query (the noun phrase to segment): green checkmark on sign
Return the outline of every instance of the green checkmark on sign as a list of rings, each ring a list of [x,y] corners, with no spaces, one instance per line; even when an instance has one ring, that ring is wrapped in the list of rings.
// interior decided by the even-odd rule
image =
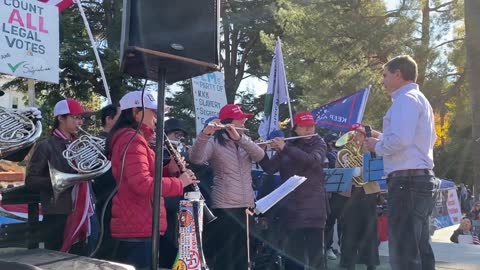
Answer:
[[[18,63],[14,65],[13,65],[9,63],[8,64],[9,68],[13,71],[11,72],[15,72],[18,68],[19,67],[24,63],[27,61],[23,61]]]

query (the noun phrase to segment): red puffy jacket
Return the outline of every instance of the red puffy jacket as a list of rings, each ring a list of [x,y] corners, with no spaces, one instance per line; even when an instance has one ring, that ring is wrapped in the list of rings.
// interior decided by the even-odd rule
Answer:
[[[153,135],[153,130],[143,124],[142,128],[143,136],[137,133],[128,148],[124,166],[123,179],[119,182],[121,170],[121,160],[125,146],[136,131],[130,128],[124,128],[117,131],[112,139],[111,155],[112,173],[119,187],[117,192],[113,199],[112,209],[111,228],[112,237],[117,238],[144,238],[151,237],[152,227],[153,189],[154,185],[155,165],[155,153],[149,146],[147,142]],[[162,177],[162,197],[179,196],[183,195],[183,187],[180,179],[172,177]],[[166,211],[163,198],[161,200],[161,209],[162,213],[160,223],[160,233],[163,235],[167,228]]]

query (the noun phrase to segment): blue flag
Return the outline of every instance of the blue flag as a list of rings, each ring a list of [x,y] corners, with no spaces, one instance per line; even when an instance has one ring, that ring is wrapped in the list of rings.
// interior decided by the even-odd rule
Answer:
[[[347,132],[352,124],[362,122],[364,111],[370,90],[370,87],[358,91],[351,95],[339,99],[327,104],[321,106],[313,110],[312,113],[315,119],[317,126],[341,132]]]

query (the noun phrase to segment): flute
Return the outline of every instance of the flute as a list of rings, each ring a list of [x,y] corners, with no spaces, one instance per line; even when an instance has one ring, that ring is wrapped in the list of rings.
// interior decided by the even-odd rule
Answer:
[[[224,129],[228,126],[220,123],[212,122],[211,122],[207,125],[219,128]],[[248,129],[246,128],[236,127],[232,126],[237,130],[241,130],[248,131]]]
[[[318,134],[313,134],[311,135],[296,136],[292,137],[284,138],[284,141],[292,140],[294,139],[305,138],[309,137],[318,136]],[[273,139],[271,139],[266,141],[255,143],[258,145],[269,144],[273,142]]]

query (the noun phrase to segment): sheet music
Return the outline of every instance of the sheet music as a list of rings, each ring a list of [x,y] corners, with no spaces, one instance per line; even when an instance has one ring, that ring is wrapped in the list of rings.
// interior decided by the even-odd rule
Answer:
[[[301,184],[308,178],[295,175],[291,177],[280,186],[273,191],[272,192],[256,202],[256,206],[254,210],[255,214],[262,214],[269,210],[272,207],[287,195],[297,188]]]

